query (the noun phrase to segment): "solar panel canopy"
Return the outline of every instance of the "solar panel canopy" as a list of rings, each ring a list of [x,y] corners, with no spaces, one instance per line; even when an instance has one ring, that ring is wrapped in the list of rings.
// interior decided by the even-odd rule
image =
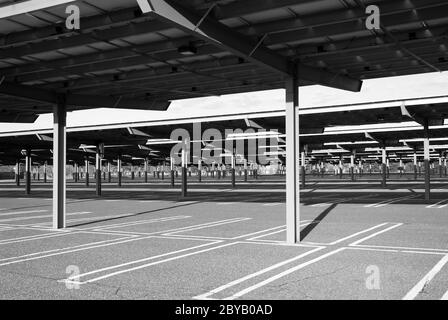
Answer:
[[[322,84],[353,91],[359,91],[364,79],[448,70],[446,34],[448,21],[448,3],[443,0],[282,0],[270,1],[248,0],[181,0],[148,0],[153,11],[143,13],[136,0],[78,0],[55,6],[49,6],[30,12],[0,18],[0,122],[33,122],[38,114],[52,112],[59,99],[68,105],[68,111],[100,107],[166,110],[172,100],[283,88],[293,69],[298,72],[299,85]],[[366,28],[366,7],[373,4],[381,9],[381,28],[372,30]],[[75,5],[79,8],[81,16],[79,31],[66,29],[67,5]],[[1,11],[17,1],[0,1]]]

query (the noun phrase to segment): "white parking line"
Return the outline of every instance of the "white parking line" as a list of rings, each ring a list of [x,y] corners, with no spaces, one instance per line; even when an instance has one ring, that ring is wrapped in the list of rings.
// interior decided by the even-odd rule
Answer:
[[[448,253],[448,250],[446,249],[423,248],[422,247],[418,248],[410,247],[390,246],[382,245],[355,245],[356,247],[360,247],[377,248],[392,249],[414,251],[423,251],[421,250],[428,251],[432,251],[436,253]]]
[[[240,221],[238,220],[242,218],[231,218],[233,219],[228,219],[210,222],[194,225],[183,227],[176,228],[148,233],[148,235],[161,234],[176,231],[185,231],[190,229],[194,229],[198,227],[207,226],[212,226],[225,222],[236,221]],[[129,222],[124,225],[122,224],[103,227],[97,227],[94,229],[99,230],[104,230],[109,231],[109,229],[124,227],[128,226]],[[154,223],[152,222],[145,221],[141,223],[136,222],[132,224],[130,226],[148,223]],[[160,222],[164,222],[166,220],[163,220],[159,219]],[[120,230],[118,230],[118,232],[123,232]]]
[[[19,257],[6,258],[1,260],[2,261],[6,260],[7,262],[0,263],[0,267],[5,265],[17,264],[18,263],[50,257],[64,254],[102,247],[104,247],[129,241],[136,241],[144,238],[132,238],[127,236],[121,238],[106,240],[75,246],[17,256]],[[7,261],[14,258],[19,260]]]
[[[171,217],[157,218],[145,220],[140,220],[131,222],[127,222],[109,225],[97,227],[93,228],[96,230],[105,230],[122,227],[134,226],[144,224],[150,224],[158,222],[164,222],[176,220],[180,220],[184,219],[191,218],[191,216],[173,216]]]
[[[52,216],[50,215],[41,215],[39,216],[33,216],[23,217],[4,219],[0,219],[0,222],[21,221],[24,220],[41,219],[45,218],[49,218]],[[68,213],[67,216],[69,216],[90,214],[93,212],[76,212],[72,213]]]
[[[132,268],[122,270],[101,276],[99,277],[84,281],[79,281],[73,280],[69,278],[59,281],[61,282],[70,283],[82,285],[83,284],[95,282],[121,274],[130,272],[156,265],[176,260],[195,255],[215,250],[234,245],[238,244],[238,242],[229,243],[214,247],[186,254],[177,256],[162,260],[146,264]],[[110,267],[108,268],[117,268],[122,265],[118,265]],[[206,245],[201,245],[202,247],[211,244],[204,244]],[[79,274],[76,278],[75,279],[79,278]]]
[[[229,221],[218,223],[212,225],[208,225],[196,227],[194,228],[190,228],[186,230],[180,230],[172,232],[165,233],[162,235],[174,235],[177,233],[183,232],[187,231],[187,232],[199,230],[212,227],[224,225],[234,223],[241,222],[249,220],[252,220],[252,218],[239,218]]]
[[[39,213],[48,212],[48,210],[32,210],[30,211],[23,211],[13,212],[1,213],[0,216],[5,216],[18,215],[22,214]]]
[[[249,241],[253,241],[272,235],[284,232],[286,231],[285,225],[278,227],[277,228],[277,229],[280,228],[282,229],[271,232],[247,239]],[[310,224],[311,224],[310,220],[304,220],[300,223],[299,227],[304,227],[309,225]],[[268,230],[263,230],[266,231],[270,231]],[[265,241],[269,241],[271,240],[267,240]],[[275,230],[274,227],[273,230]],[[260,232],[258,233],[263,233],[261,232]],[[253,235],[255,235],[254,233]]]
[[[397,224],[372,234],[368,236],[358,240],[348,245],[351,246],[355,246],[361,243],[378,235],[386,232],[403,225],[403,223],[397,223]],[[387,224],[386,222],[385,224],[381,224],[383,225]]]
[[[331,251],[316,258],[308,261],[286,270],[278,274],[258,283],[238,292],[231,296],[224,299],[225,300],[233,300],[241,297],[268,284],[277,280],[290,274],[306,267],[307,266],[317,262],[342,251],[346,248],[338,248],[338,249]]]
[[[175,254],[182,253],[188,251],[205,247],[220,243],[223,241],[215,241],[213,242],[199,245],[179,250],[169,252],[149,257],[120,264],[102,268],[94,270],[61,280],[58,281],[63,282],[78,281],[73,279],[79,279],[86,276],[106,271],[111,271],[109,270],[117,269],[135,264],[149,261]]]
[[[280,202],[276,203],[267,203],[263,204],[263,206],[267,206],[271,207],[272,206],[277,206],[285,204],[283,203]]]
[[[276,230],[280,228],[285,228],[285,225],[280,225],[282,226],[279,226],[262,230],[255,232],[250,233],[238,236],[237,236],[231,239],[239,239],[251,236],[260,234],[266,232],[273,231],[271,230]]]
[[[110,242],[120,240],[129,239],[132,237],[130,236],[125,235],[121,238],[119,238],[94,242],[87,243],[70,247],[67,247],[49,250],[31,253],[19,256],[17,256],[5,258],[0,259],[1,262],[6,261],[26,258],[43,254],[46,254],[59,251],[78,248]],[[85,232],[79,231],[81,232],[75,232],[68,234],[69,233],[63,234],[53,235],[52,237],[48,237],[42,238],[42,239],[46,239],[56,237],[79,234],[85,233],[89,233],[90,232]],[[41,238],[37,238],[39,239],[28,239],[28,241],[40,240]],[[12,242],[10,243],[14,243],[16,242]],[[22,242],[24,241],[19,241]]]
[[[126,236],[127,237],[115,239],[103,241],[105,243],[104,244],[70,250],[55,253],[41,256],[18,260],[19,261],[14,261],[3,264],[0,264],[0,266],[16,263],[39,259],[60,255],[76,252],[80,251],[93,249],[110,246],[137,241],[145,240],[153,238],[153,236],[138,237],[134,237]],[[65,250],[70,248],[64,248],[60,250]],[[112,242],[113,243],[106,243],[108,242]]]
[[[413,300],[422,290],[437,274],[444,266],[448,261],[448,255],[446,255],[419,281],[403,298],[403,300]]]
[[[337,200],[329,202],[313,204],[311,207],[317,207],[330,206],[330,205],[342,203],[347,202],[353,200],[369,198],[377,195],[375,194],[371,194],[369,195],[357,197],[341,198]]]
[[[448,291],[442,296],[441,300],[448,300]]]
[[[23,242],[38,240],[50,238],[72,234],[78,232],[66,232],[58,233],[52,232],[54,233],[47,233],[39,235],[28,236],[15,238],[5,239],[0,241],[0,246],[3,245],[16,243]]]
[[[132,217],[136,215],[137,214],[128,214],[124,215],[118,215],[98,216],[86,218],[72,219],[70,219],[66,220],[67,223],[71,222],[75,222],[92,221],[92,223],[103,222],[105,218],[106,219],[114,219]],[[41,226],[50,225],[52,224],[51,220],[50,222],[36,223],[31,225]],[[99,227],[94,227],[97,228]]]
[[[257,236],[246,240],[250,241],[254,241],[259,239],[262,238],[272,235],[284,232],[287,230],[284,227],[283,229],[272,232],[258,236]],[[269,241],[271,240],[267,240],[265,241]]]
[[[318,247],[292,258],[273,265],[271,266],[241,278],[233,281],[203,294],[193,297],[193,299],[206,300],[211,296],[248,280],[254,278],[263,274],[271,271],[288,264],[298,260],[320,250],[324,249],[324,247]]]
[[[441,209],[447,206],[448,206],[448,199],[440,201],[439,202],[428,206],[425,208],[431,209],[435,208],[436,209]]]
[[[395,198],[387,200],[372,204],[366,205],[363,207],[368,208],[378,208],[382,207],[404,200],[412,199],[417,197],[420,195],[410,195],[412,196],[407,196],[403,197]]]

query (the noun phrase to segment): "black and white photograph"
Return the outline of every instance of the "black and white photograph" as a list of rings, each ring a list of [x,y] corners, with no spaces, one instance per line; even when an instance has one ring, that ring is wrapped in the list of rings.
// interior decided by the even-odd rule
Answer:
[[[357,301],[448,300],[448,0],[0,0],[0,301],[55,301],[142,300],[166,313],[156,319],[225,319],[229,317],[270,319],[287,309],[278,302],[301,303],[308,301]]]

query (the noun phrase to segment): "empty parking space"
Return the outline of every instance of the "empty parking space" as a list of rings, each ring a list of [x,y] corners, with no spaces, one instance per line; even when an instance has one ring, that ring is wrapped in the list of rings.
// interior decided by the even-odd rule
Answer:
[[[448,272],[444,257],[448,252],[446,227],[448,217],[442,210],[433,208],[444,204],[435,198],[429,205],[424,203],[419,194],[380,193],[347,195],[342,188],[339,193],[302,193],[301,243],[296,245],[285,244],[284,202],[266,202],[266,198],[257,194],[244,194],[245,201],[239,201],[229,193],[227,201],[193,198],[186,201],[166,200],[160,194],[151,199],[116,199],[72,198],[69,205],[68,228],[63,231],[52,231],[48,203],[43,196],[32,199],[5,198],[8,209],[1,212],[2,226],[0,230],[0,275],[3,284],[2,297],[35,298],[42,294],[48,297],[103,299],[309,299],[440,299],[445,295]],[[34,291],[25,289],[29,284],[43,289]],[[368,278],[379,271],[379,289],[375,278]],[[76,208],[85,215],[70,211]]]
[[[228,293],[229,297],[249,299],[256,299],[260,297],[267,299],[275,299],[279,297],[296,297],[296,299],[349,299],[353,300],[362,299],[402,299],[409,291],[441,257],[437,255],[423,255],[386,252],[335,249],[321,259],[311,264],[297,264],[284,272],[249,286],[239,291]],[[375,286],[374,271],[379,271],[378,287]]]

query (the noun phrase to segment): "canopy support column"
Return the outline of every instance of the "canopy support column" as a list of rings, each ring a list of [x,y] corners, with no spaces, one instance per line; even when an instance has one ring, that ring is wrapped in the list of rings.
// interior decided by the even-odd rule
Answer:
[[[118,186],[121,187],[122,185],[122,164],[121,155],[119,155],[117,161],[118,180]]]
[[[102,188],[101,183],[102,185],[101,176],[102,169],[101,158],[100,145],[97,145],[96,148],[96,194],[97,196],[101,196],[102,194]]]
[[[60,101],[54,108],[53,114],[54,118],[53,149],[53,229],[62,229],[66,227],[66,123],[67,111],[65,101]]]
[[[343,177],[343,158],[341,154],[339,162],[339,178],[342,179]]]
[[[428,201],[430,200],[430,151],[429,130],[429,124],[427,119],[425,119],[424,126],[424,159],[425,181],[425,200]]]
[[[90,179],[89,174],[89,160],[87,156],[85,158],[85,185],[88,186],[89,186],[90,181],[88,180]]]
[[[445,153],[444,166],[444,176],[446,177],[448,172],[447,171],[447,159],[448,153]]]
[[[25,159],[25,184],[26,182],[25,188],[25,192],[27,195],[31,194],[31,161],[32,161],[31,157],[31,153],[30,149],[28,149],[26,150]]]
[[[148,158],[145,158],[144,163],[144,182],[147,183],[148,183]]]
[[[306,185],[306,156],[305,151],[302,151],[301,154],[301,161],[300,170],[301,184],[304,189]]]
[[[404,164],[402,159],[400,157],[399,168],[400,177],[402,177],[404,170]]]
[[[355,156],[354,152],[352,152],[350,158],[350,171],[351,181],[355,181],[355,176],[354,172],[355,164]]]
[[[299,226],[300,222],[300,192],[298,183],[299,179],[300,166],[298,161],[300,148],[299,141],[299,124],[298,117],[299,95],[299,87],[297,74],[295,76],[288,78],[286,82],[286,148],[287,152],[286,159],[287,164],[286,169],[286,229],[287,233],[286,238],[287,243],[293,244],[299,242],[300,242],[300,230]]]
[[[171,176],[170,174],[171,182],[171,187],[174,187],[175,185],[175,172],[174,168],[175,170],[174,158],[172,157],[170,157],[170,164]]]
[[[414,150],[413,158],[414,174],[414,180],[417,180],[418,178],[418,167],[417,154]]]
[[[234,150],[231,156],[231,180],[232,188],[235,188],[236,184],[236,168],[235,170],[236,163],[235,154],[235,150]]]
[[[386,188],[387,184],[387,153],[385,145],[382,149],[382,186],[384,188]]]
[[[108,183],[110,183],[112,178],[111,165],[110,161],[108,161],[107,165],[107,169]]]
[[[79,175],[78,164],[76,161],[74,164],[74,182],[77,183],[79,178]]]
[[[16,185],[19,186],[20,186],[20,160],[18,159],[16,163]]]
[[[182,177],[181,196],[183,197],[187,197],[187,179],[188,181],[187,175],[188,155],[187,146],[188,148],[188,140],[184,140],[184,145],[182,149]]]
[[[43,171],[44,169],[43,173],[44,183],[47,183],[47,161],[44,162],[44,167]]]
[[[202,182],[202,159],[203,158],[199,157],[198,162],[198,181],[201,182]]]

